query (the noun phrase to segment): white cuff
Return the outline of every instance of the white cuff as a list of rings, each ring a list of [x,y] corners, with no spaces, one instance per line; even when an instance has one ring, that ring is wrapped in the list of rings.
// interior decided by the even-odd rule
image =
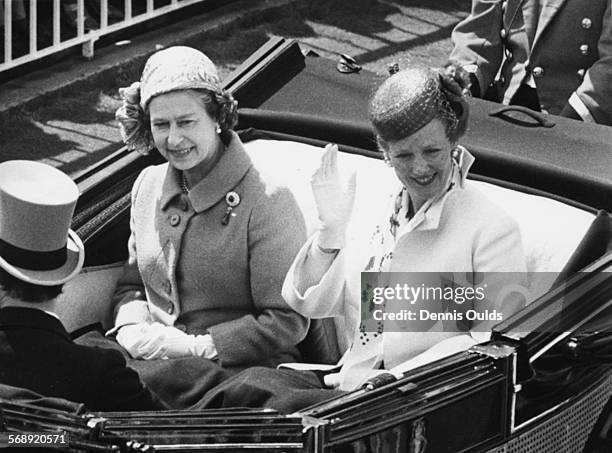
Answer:
[[[568,101],[571,106],[581,118],[585,122],[596,123],[595,119],[591,114],[587,107],[579,97],[576,92],[573,92]]]

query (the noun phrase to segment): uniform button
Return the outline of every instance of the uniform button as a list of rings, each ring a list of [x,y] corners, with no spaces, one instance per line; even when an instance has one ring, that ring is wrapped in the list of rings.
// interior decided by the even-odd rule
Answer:
[[[590,50],[588,45],[587,44],[583,44],[581,45],[580,46],[580,51],[583,56],[585,56],[589,54]]]
[[[187,328],[186,325],[182,324],[175,324],[175,327],[179,330],[183,332],[186,332]]]
[[[503,29],[503,27],[500,31],[500,36],[503,40],[504,39],[507,37],[507,33],[506,29]]]
[[[585,74],[585,69],[580,69],[577,71],[577,75],[581,78],[584,78]]]
[[[541,67],[538,66],[533,69],[533,76],[537,78],[539,78],[543,77],[544,73],[544,69]]]
[[[172,314],[174,311],[174,307],[172,304],[168,306],[167,311],[168,314]]]
[[[175,226],[179,225],[181,220],[180,216],[176,214],[171,214],[173,215],[169,216],[169,222],[171,226]]]
[[[592,20],[589,18],[583,18],[581,22],[581,24],[582,28],[586,29],[590,29],[592,26]]]

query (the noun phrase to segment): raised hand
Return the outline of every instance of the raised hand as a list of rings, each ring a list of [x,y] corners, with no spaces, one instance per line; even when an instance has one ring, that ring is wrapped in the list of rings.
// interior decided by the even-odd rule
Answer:
[[[356,176],[354,172],[345,185],[342,180],[338,168],[338,146],[333,144],[328,144],[322,157],[320,166],[311,178],[311,185],[317,208],[320,224],[318,239],[318,245],[323,249],[340,249],[344,247],[346,232],[350,218],[355,198],[356,184]]]

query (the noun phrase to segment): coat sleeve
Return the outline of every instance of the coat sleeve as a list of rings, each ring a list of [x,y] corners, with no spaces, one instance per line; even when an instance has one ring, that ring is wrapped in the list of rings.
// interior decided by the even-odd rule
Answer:
[[[299,273],[305,272],[305,263],[309,258],[310,250],[316,239],[314,234],[301,249],[293,262],[285,279],[283,286],[282,293],[289,306],[304,316],[317,319],[333,317],[336,328],[337,341],[342,352],[348,348],[353,340],[357,325],[360,319],[360,306],[356,295],[351,291],[350,282],[346,279],[349,275],[347,249],[340,250],[328,269],[318,283],[306,289],[303,294],[296,288],[295,282]]]
[[[484,299],[475,303],[475,309],[482,313],[495,310],[501,314],[503,320],[520,310],[528,301],[526,262],[519,227],[514,220],[501,211],[492,215],[486,225],[477,236],[473,246],[474,287],[484,288]],[[501,320],[482,321],[471,331],[486,334],[487,339],[493,325],[498,324]]]
[[[99,349],[100,363],[98,399],[95,403],[96,407],[89,409],[103,411],[142,411],[170,409],[142,383],[137,373],[126,365],[125,360],[119,351]]]
[[[583,120],[596,122],[601,124],[612,125],[612,14],[611,1],[608,0],[603,19],[602,30],[598,44],[599,60],[594,63],[586,72],[582,83],[570,97],[569,104]]]
[[[284,278],[295,256],[306,240],[305,225],[302,213],[292,193],[287,188],[278,188],[264,194],[255,205],[251,213],[248,229],[248,239],[250,282],[251,292],[257,314],[243,316],[239,318],[212,326],[208,329],[217,348],[219,360],[223,366],[231,366],[257,363],[262,364],[268,363],[271,357],[278,357],[285,351],[290,351],[305,337],[309,324],[308,320],[290,308],[281,296],[281,289]]]
[[[494,80],[502,61],[503,55],[503,46],[501,41],[500,32],[503,21],[502,0],[473,0],[470,15],[456,26],[452,33],[451,38],[454,46],[449,59],[463,67],[469,72],[475,74],[480,85],[480,98]]]
[[[119,328],[124,325],[142,322],[152,322],[148,309],[144,287],[137,263],[136,236],[135,238],[134,217],[135,207],[138,191],[146,171],[146,168],[137,178],[132,189],[131,198],[130,235],[128,242],[128,259],[125,263],[122,276],[118,280],[112,302],[114,309],[115,322],[114,327],[109,333],[114,333]]]

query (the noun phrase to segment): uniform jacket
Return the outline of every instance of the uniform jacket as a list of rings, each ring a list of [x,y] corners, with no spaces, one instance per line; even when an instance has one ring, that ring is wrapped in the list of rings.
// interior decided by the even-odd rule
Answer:
[[[281,295],[282,281],[295,255],[305,240],[305,223],[300,210],[291,192],[272,175],[261,173],[252,163],[238,137],[234,135],[230,144],[211,173],[185,195],[181,191],[178,172],[167,164],[146,168],[133,186],[129,258],[116,292],[116,326],[134,322],[157,322],[178,327],[190,334],[211,333],[222,367],[238,367],[253,364],[273,366],[282,361],[299,359],[296,346],[305,336],[309,323],[286,304]],[[226,226],[222,223],[227,211],[226,196],[231,190],[240,197],[240,203],[234,207]]]
[[[508,103],[519,87],[532,75],[543,111],[558,115],[568,102],[583,119],[612,125],[612,19],[611,0],[473,0],[471,14],[456,26],[452,34],[454,48],[450,58],[476,73],[482,94],[495,79],[500,68],[499,86],[504,103]],[[534,12],[528,4],[532,1],[539,5],[539,16],[533,17]]]
[[[126,363],[121,353],[112,350],[82,346],[74,343],[58,319],[42,310],[17,307],[7,307],[0,310],[0,383],[31,390],[43,396],[58,397],[84,404],[89,410],[100,411],[124,411],[160,409],[160,406],[154,403],[148,390],[142,385],[136,372],[126,367]]]
[[[358,374],[379,366],[384,355],[385,368],[390,368],[420,353],[433,344],[449,336],[444,332],[409,333],[384,331],[384,345],[380,335],[359,331],[361,316],[361,272],[367,269],[389,272],[422,272],[472,274],[479,272],[510,272],[503,280],[495,280],[500,274],[491,274],[488,283],[488,294],[497,293],[501,287],[509,283],[523,283],[526,267],[518,225],[502,210],[466,181],[465,177],[474,157],[463,150],[461,172],[454,175],[456,183],[445,195],[420,209],[411,220],[398,227],[394,243],[384,245],[381,231],[389,231],[389,214],[385,215],[373,234],[365,231],[362,237],[372,237],[369,247],[363,247],[364,242],[352,240],[338,255],[318,285],[308,288],[304,294],[299,294],[293,282],[307,257],[313,238],[300,250],[284,284],[283,293],[289,304],[302,314],[314,318],[335,316],[342,325],[338,330],[343,337],[337,338],[340,344],[353,346],[342,359],[345,383],[359,377]],[[503,306],[494,306],[506,315],[521,307],[514,305]],[[373,262],[380,259],[388,260],[386,266]],[[388,196],[393,205],[398,191]],[[375,250],[381,246],[392,252],[386,253]],[[340,385],[344,389],[350,389],[352,385]]]

